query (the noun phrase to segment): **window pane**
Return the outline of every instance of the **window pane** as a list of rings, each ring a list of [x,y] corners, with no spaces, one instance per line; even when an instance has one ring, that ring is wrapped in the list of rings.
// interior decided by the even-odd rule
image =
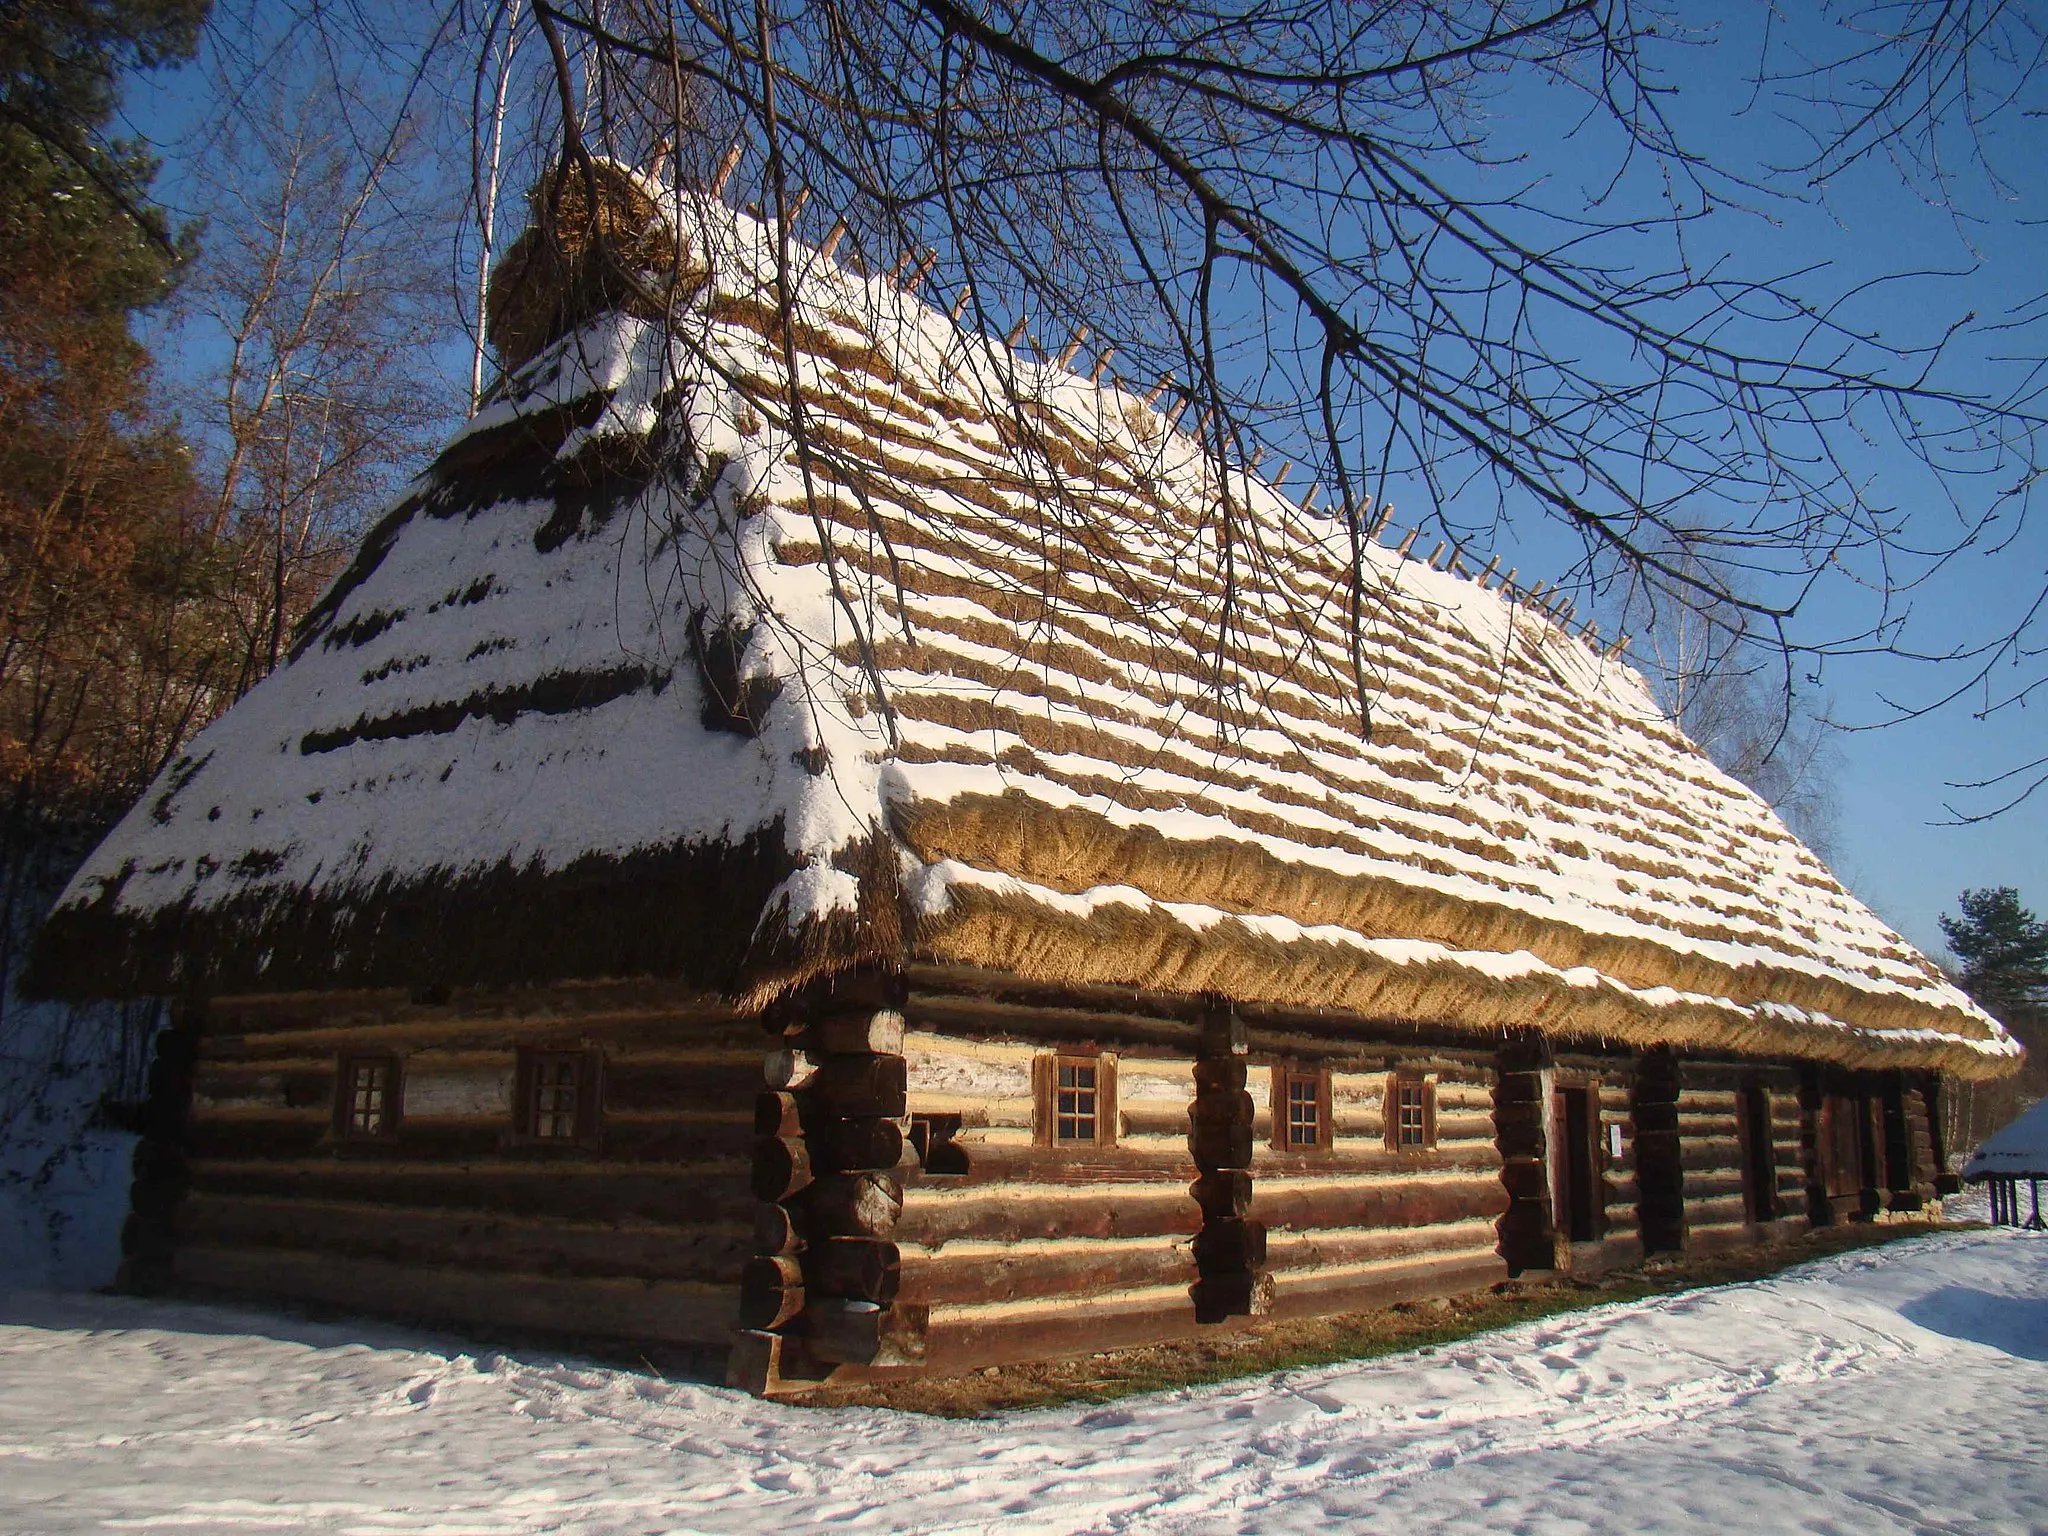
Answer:
[[[575,1056],[539,1057],[534,1064],[532,1133],[539,1139],[573,1139],[577,1136],[578,1082],[581,1063]]]
[[[390,1070],[386,1063],[358,1062],[351,1067],[349,1094],[348,1128],[351,1134],[365,1136],[383,1135],[387,1122]]]
[[[1088,1063],[1063,1061],[1058,1064],[1056,1079],[1054,1139],[1059,1142],[1095,1142],[1097,1133],[1098,1096],[1097,1091],[1097,1067]]]
[[[1287,1142],[1290,1147],[1318,1147],[1321,1141],[1319,1080],[1309,1076],[1290,1076],[1287,1080]]]
[[[1427,1084],[1404,1082],[1397,1087],[1397,1146],[1404,1148],[1421,1148],[1425,1146],[1425,1112]]]

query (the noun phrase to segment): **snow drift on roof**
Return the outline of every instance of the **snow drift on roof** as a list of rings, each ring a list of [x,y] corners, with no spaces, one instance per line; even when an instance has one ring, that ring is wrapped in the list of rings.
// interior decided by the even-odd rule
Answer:
[[[1141,399],[970,335],[913,297],[793,246],[794,321],[778,325],[772,234],[746,215],[690,215],[710,275],[672,328],[613,313],[541,350],[382,521],[308,622],[288,664],[198,738],[80,871],[42,953],[48,983],[82,992],[484,982],[654,970],[754,997],[862,958],[980,964],[1052,981],[1142,986],[1492,1031],[1506,1028],[1995,1074],[2017,1059],[2011,1039],[1835,881],[1753,793],[1714,767],[1656,708],[1637,675],[1505,594],[1368,544],[1359,569],[1367,734],[1352,656],[1350,536],[1239,469],[1224,476]],[[1218,508],[1228,498],[1247,537],[1221,555]]]

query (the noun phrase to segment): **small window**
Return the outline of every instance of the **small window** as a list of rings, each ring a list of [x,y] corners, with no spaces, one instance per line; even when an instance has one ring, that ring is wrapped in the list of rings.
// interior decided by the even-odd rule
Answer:
[[[1435,1084],[1431,1079],[1409,1074],[1395,1074],[1390,1078],[1385,1100],[1386,1143],[1388,1150],[1410,1152],[1428,1151],[1435,1146]]]
[[[543,1050],[524,1053],[522,1057],[517,1127],[520,1135],[538,1143],[570,1145],[590,1140],[597,1131],[599,1059],[596,1052]]]
[[[343,1058],[338,1073],[337,1131],[344,1140],[359,1141],[384,1139],[395,1135],[400,1105],[398,1060],[388,1055]]]
[[[1331,1123],[1328,1076],[1326,1071],[1275,1066],[1273,1070],[1272,1113],[1272,1144],[1276,1150],[1301,1152],[1327,1149],[1331,1144]]]
[[[1033,1080],[1035,1104],[1034,1138],[1040,1146],[1112,1146],[1117,1139],[1116,1062],[1113,1054],[1047,1054],[1033,1060]]]
[[[1054,1140],[1058,1143],[1094,1142],[1098,1139],[1099,1069],[1095,1062],[1061,1058],[1057,1070]]]

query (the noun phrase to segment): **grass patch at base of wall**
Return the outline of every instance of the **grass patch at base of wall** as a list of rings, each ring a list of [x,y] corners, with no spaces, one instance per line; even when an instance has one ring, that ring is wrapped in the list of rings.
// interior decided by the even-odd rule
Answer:
[[[1273,1371],[1314,1367],[1434,1347],[1531,1320],[1616,1302],[1761,1279],[1810,1260],[1961,1227],[1930,1221],[1889,1222],[1823,1228],[1780,1243],[1703,1257],[1657,1256],[1638,1267],[1583,1279],[1562,1275],[1527,1276],[1481,1292],[1408,1303],[1384,1310],[1276,1323],[1255,1323],[1207,1338],[1107,1352],[1073,1359],[993,1367],[961,1377],[859,1384],[825,1388],[779,1400],[808,1407],[877,1406],[955,1419],[1074,1403],[1102,1403],[1130,1395],[1212,1384]]]

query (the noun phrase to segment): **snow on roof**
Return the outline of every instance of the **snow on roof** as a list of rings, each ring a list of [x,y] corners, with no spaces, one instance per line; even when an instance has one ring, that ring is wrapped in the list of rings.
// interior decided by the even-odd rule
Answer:
[[[1966,1162],[1961,1176],[1968,1182],[1995,1177],[2016,1177],[2048,1180],[2048,1099],[2038,1102],[1981,1144]]]
[[[776,240],[758,221],[693,199],[683,218],[713,274],[674,326],[605,314],[527,361],[382,521],[305,626],[289,663],[197,738],[78,873],[40,952],[46,982],[80,992],[489,982],[642,971],[683,975],[751,997],[864,957],[992,966],[1046,981],[1140,987],[1442,1023],[2000,1074],[2019,1047],[1844,888],[1753,793],[1712,765],[1655,706],[1639,676],[1511,596],[1368,542],[1358,553],[1362,646],[1352,653],[1352,539],[1241,468],[1218,469],[1141,398],[978,337],[895,286],[786,245],[794,322],[777,325]]]

